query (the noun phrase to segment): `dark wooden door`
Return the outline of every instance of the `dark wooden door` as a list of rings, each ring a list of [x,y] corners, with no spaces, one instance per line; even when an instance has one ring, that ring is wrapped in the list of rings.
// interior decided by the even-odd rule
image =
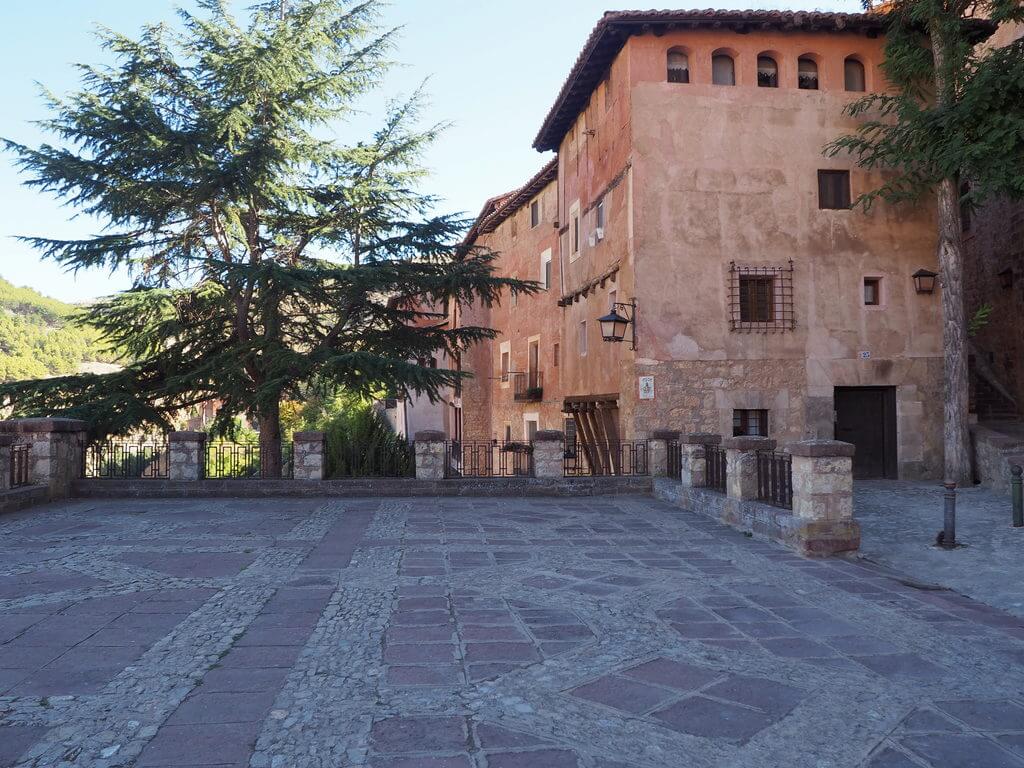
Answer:
[[[856,452],[853,462],[854,478],[884,478],[895,479],[897,475],[895,393],[895,387],[844,387],[835,389],[835,439],[855,444]]]

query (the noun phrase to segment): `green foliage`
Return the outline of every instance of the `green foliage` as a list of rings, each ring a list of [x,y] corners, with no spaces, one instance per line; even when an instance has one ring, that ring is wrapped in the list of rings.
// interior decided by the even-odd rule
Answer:
[[[439,325],[433,313],[457,302],[490,305],[506,293],[535,292],[539,285],[493,275],[494,253],[458,245],[467,222],[456,216],[432,214],[436,199],[417,190],[425,175],[419,158],[443,127],[416,128],[421,96],[392,106],[378,132],[349,145],[328,137],[356,108],[356,100],[379,85],[393,35],[376,29],[379,0],[298,0],[257,4],[245,19],[235,18],[224,0],[199,0],[200,14],[181,11],[182,32],[158,24],[145,27],[137,40],[105,31],[101,42],[116,58],[112,67],[81,66],[83,89],[65,98],[47,97],[53,116],[42,124],[58,141],[35,148],[8,142],[32,188],[48,191],[107,224],[103,235],[80,240],[26,238],[45,255],[72,269],[95,267],[130,270],[135,286],[89,308],[88,323],[135,361],[120,372],[102,376],[73,376],[0,387],[0,399],[24,415],[62,415],[86,420],[93,436],[128,432],[146,426],[168,429],[172,414],[212,398],[222,402],[216,426],[225,431],[239,414],[252,413],[260,423],[261,439],[277,440],[281,400],[300,399],[307,382],[322,381],[364,397],[377,391],[416,392],[434,399],[460,379],[457,372],[421,367],[409,361],[457,351],[495,334],[490,329]]]
[[[993,306],[989,303],[985,303],[977,309],[974,315],[968,322],[968,336],[973,337],[975,336],[988,325],[993,311]]]
[[[366,402],[346,409],[329,418],[322,428],[326,435],[326,458],[325,477],[332,479],[351,477],[396,476],[415,476],[415,460],[411,448],[404,439],[395,433],[385,419]]]
[[[83,362],[115,362],[118,356],[104,345],[94,329],[79,325],[82,309],[42,295],[28,288],[20,288],[0,278],[0,382],[14,381],[75,373]]]
[[[1018,0],[985,0],[981,2],[929,0],[896,0],[889,6],[886,57],[882,68],[895,89],[887,93],[871,93],[849,105],[847,113],[861,122],[856,133],[838,138],[826,148],[827,155],[850,154],[862,168],[888,171],[883,185],[860,196],[858,202],[866,208],[879,199],[894,203],[913,201],[931,193],[943,179],[970,179],[963,202],[972,206],[994,195],[1024,196],[1024,48],[1020,43],[994,50],[977,45],[1001,21],[1024,20],[1024,5]],[[941,50],[937,60],[932,50]],[[937,42],[933,49],[930,34]]]

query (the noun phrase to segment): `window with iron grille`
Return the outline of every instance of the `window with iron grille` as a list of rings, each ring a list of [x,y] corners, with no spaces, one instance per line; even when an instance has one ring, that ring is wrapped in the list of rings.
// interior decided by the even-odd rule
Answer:
[[[744,332],[770,332],[792,330],[795,326],[793,299],[793,261],[786,266],[741,266],[734,262],[730,266],[729,291],[730,330]]]
[[[768,436],[768,411],[764,409],[733,409],[733,436]]]

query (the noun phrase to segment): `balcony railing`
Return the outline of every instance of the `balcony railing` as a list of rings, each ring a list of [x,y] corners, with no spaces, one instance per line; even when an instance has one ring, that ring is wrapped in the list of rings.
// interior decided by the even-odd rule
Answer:
[[[449,478],[470,477],[528,477],[533,475],[533,443],[514,441],[506,442],[493,440],[491,441],[454,441],[446,443],[445,462],[445,476]]]
[[[167,443],[161,438],[144,440],[113,439],[92,443],[86,447],[83,456],[82,476],[86,478],[99,479],[166,479],[169,475],[169,453]]]
[[[204,476],[209,479],[258,479],[275,477],[269,469],[274,457],[263,449],[259,443],[212,442],[205,445]],[[294,464],[294,445],[288,441],[281,444],[281,478],[293,478]]]
[[[537,402],[543,400],[543,381],[542,372],[538,371],[531,371],[526,373],[513,374],[513,399],[518,402]]]
[[[10,459],[10,488],[16,488],[26,486],[30,484],[30,446],[27,444],[16,444],[11,446]]]
[[[772,451],[758,451],[757,458],[758,500],[776,507],[792,509],[792,466],[790,454]]]
[[[649,474],[648,459],[648,444],[646,440],[606,442],[593,443],[580,441],[567,442],[563,463],[563,469],[565,477],[582,476],[643,476]]]
[[[726,494],[726,451],[720,445],[708,444],[704,446],[706,462],[706,475],[705,488]]]

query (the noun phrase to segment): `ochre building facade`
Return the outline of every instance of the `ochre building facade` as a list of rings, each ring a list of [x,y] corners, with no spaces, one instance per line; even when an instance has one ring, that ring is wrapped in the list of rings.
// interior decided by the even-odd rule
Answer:
[[[771,12],[672,11],[606,13],[594,30],[536,138],[535,147],[556,156],[522,188],[487,202],[466,243],[496,251],[500,273],[541,283],[541,291],[490,307],[458,307],[453,321],[493,326],[499,338],[466,351],[460,364],[471,375],[455,403],[465,440],[527,440],[535,429],[566,429],[578,440],[641,440],[657,430],[768,435],[783,444],[791,440],[835,437],[857,443],[859,476],[935,478],[941,473],[942,354],[939,291],[919,293],[912,275],[920,269],[936,271],[934,209],[929,205],[895,208],[879,202],[866,212],[850,203],[881,180],[843,156],[825,157],[824,146],[856,125],[842,109],[863,91],[884,90],[882,21],[873,15]],[[615,305],[632,320],[621,343],[603,341],[598,320]]]

